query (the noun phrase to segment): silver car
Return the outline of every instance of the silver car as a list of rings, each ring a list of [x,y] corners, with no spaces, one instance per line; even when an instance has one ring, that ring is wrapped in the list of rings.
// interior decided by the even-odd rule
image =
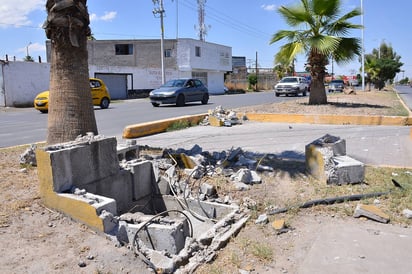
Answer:
[[[343,80],[335,79],[337,80],[333,80],[329,83],[328,87],[328,91],[330,92],[337,91],[343,92],[344,88],[344,82]]]
[[[209,99],[209,95],[207,87],[198,79],[176,79],[167,81],[166,83],[157,89],[151,91],[149,96],[151,103],[154,107],[158,107],[161,104],[175,104],[178,106],[184,106],[188,102],[192,102],[199,101],[203,104],[207,104]]]

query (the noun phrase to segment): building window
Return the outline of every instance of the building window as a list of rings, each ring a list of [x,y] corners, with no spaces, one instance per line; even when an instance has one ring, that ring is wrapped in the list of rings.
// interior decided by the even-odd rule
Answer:
[[[115,54],[118,55],[132,55],[133,53],[133,44],[116,44],[115,47]]]
[[[195,48],[195,56],[197,57],[201,57],[201,48],[197,46]]]
[[[172,50],[171,49],[167,49],[165,50],[164,51],[164,57],[171,57],[172,53]]]

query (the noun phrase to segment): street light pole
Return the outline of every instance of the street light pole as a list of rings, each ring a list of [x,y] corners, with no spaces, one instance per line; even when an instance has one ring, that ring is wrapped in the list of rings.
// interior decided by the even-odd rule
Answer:
[[[32,43],[33,42],[29,42],[29,43],[26,47],[26,56],[29,56],[29,47]]]

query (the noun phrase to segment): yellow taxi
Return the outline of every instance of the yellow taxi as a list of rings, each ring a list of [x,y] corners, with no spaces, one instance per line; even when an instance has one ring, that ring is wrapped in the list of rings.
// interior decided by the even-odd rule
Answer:
[[[99,106],[103,109],[108,108],[111,100],[108,88],[102,80],[97,78],[89,78],[93,104],[94,106]],[[35,97],[34,102],[34,107],[38,110],[43,113],[48,113],[48,107],[49,91],[45,91],[40,93]]]

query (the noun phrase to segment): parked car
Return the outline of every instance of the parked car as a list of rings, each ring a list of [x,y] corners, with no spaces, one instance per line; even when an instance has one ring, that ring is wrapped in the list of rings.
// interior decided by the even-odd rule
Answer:
[[[89,78],[93,104],[94,106],[99,106],[103,109],[108,108],[111,100],[108,88],[105,84],[101,79],[93,78]],[[43,113],[47,113],[48,111],[49,91],[43,91],[36,96],[34,100],[34,107],[38,110]]]
[[[336,80],[332,80],[329,84],[328,87],[328,91],[330,92],[334,91],[338,91],[343,92],[344,86],[344,81],[339,79],[334,79]]]
[[[297,96],[298,96],[301,92],[302,96],[306,96],[306,94],[309,89],[309,82],[306,78],[302,77],[294,76],[290,76],[286,77],[283,77],[274,87],[275,94],[277,97],[281,94],[285,94],[287,97],[289,94]]]
[[[151,103],[154,107],[158,107],[161,104],[175,104],[180,107],[180,106],[184,106],[187,102],[192,102],[199,101],[203,104],[207,104],[209,99],[209,95],[208,90],[204,84],[198,79],[188,79],[175,79],[167,81],[166,83],[157,89],[151,91],[149,96]]]

